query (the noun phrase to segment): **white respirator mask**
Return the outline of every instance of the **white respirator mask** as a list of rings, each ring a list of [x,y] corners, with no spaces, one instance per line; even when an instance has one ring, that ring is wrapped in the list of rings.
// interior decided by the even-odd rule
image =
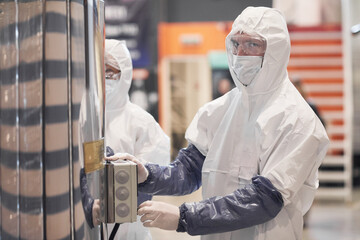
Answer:
[[[106,77],[105,80],[105,90],[106,96],[107,98],[111,98],[116,92],[116,85],[119,83],[121,75],[121,72],[116,74],[111,75],[111,77]]]
[[[263,57],[261,56],[235,56],[234,54],[233,59],[232,65],[231,67],[233,72],[234,72],[237,79],[240,83],[246,87],[250,84],[260,70],[262,66],[263,61]]]
[[[115,80],[110,79],[106,79],[105,82],[105,89],[106,95],[108,98],[111,94],[112,95],[113,92],[115,92],[115,87],[117,83],[117,81]]]

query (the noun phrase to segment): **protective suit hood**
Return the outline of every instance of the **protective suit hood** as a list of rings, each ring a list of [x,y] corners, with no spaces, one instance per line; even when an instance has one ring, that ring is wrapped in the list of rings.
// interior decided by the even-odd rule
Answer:
[[[121,70],[121,76],[119,80],[113,80],[118,82],[114,85],[114,91],[116,91],[116,94],[106,95],[106,110],[110,110],[119,109],[123,107],[129,101],[129,97],[128,93],[131,85],[132,77],[132,69],[133,71],[131,56],[129,50],[127,49],[125,41],[111,40],[113,39],[105,39],[105,63],[117,69]]]
[[[281,12],[275,9],[263,7],[248,7],[236,18],[232,26],[232,30],[227,37],[228,38],[238,32],[255,33],[265,38],[267,43],[267,46],[263,61],[262,67],[250,85],[246,87],[236,80],[236,76],[231,68],[234,56],[231,52],[227,51],[229,67],[233,80],[238,88],[242,91],[250,95],[257,94],[262,94],[273,91],[279,87],[287,78],[287,69],[290,53],[290,40],[286,23]],[[225,44],[229,44],[227,40]]]

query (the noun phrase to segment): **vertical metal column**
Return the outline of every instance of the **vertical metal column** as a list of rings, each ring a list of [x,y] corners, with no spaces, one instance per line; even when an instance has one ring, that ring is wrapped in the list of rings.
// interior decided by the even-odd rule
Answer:
[[[81,102],[79,122],[79,161],[82,168],[84,168],[86,174],[87,186],[89,193],[93,199],[99,199],[99,172],[96,170],[98,166],[97,162],[90,163],[84,160],[83,144],[91,142],[98,146],[103,145],[104,137],[104,77],[104,17],[104,2],[99,0],[84,0],[85,45],[85,89]],[[100,235],[98,226],[92,229],[85,222],[85,239],[98,239]],[[96,153],[96,151],[90,154]],[[87,222],[91,220],[87,219]]]
[[[85,55],[86,51],[85,46],[85,32],[84,9],[84,1],[70,1],[70,27],[69,31],[70,39],[68,37],[71,50],[71,74],[71,109],[72,147],[72,174],[73,184],[72,188],[73,212],[73,217],[74,239],[86,239],[84,235],[88,235],[87,230],[83,207],[81,201],[80,178],[80,174],[81,166],[79,158],[79,146],[81,143],[79,139],[79,123],[80,107],[83,96],[86,92],[85,85],[85,74],[86,66]]]
[[[19,191],[18,187],[19,159],[19,136],[18,132],[19,126],[18,119],[19,115],[18,102],[19,64],[18,29],[18,2],[0,3],[1,12],[0,17],[1,26],[0,31],[0,82],[0,146],[0,197],[1,211],[0,222],[1,226],[0,231],[0,238],[14,238],[19,237]]]
[[[91,75],[88,80],[92,95],[88,110],[97,113],[89,117],[96,126],[96,138],[103,138],[104,104],[103,95],[103,24],[103,4],[95,0],[90,10],[96,26],[90,26],[92,35],[91,47],[85,48],[85,29],[90,27],[84,24],[84,2],[65,0],[30,1],[24,0],[0,2],[0,239],[85,239],[85,221],[81,198],[80,183],[80,157],[79,147],[82,143],[79,139],[79,120],[81,100],[88,92],[85,87],[87,68]],[[88,50],[93,69],[89,71],[89,65],[85,65],[85,54]],[[84,130],[88,132],[94,131],[91,127]],[[99,239],[99,235],[92,238]]]
[[[44,109],[43,119],[44,127],[44,167],[45,171],[44,175],[45,183],[45,209],[46,233],[45,238],[50,239],[71,239],[71,214],[70,207],[71,203],[70,192],[70,157],[68,100],[68,83],[69,79],[68,70],[68,45],[67,38],[68,34],[67,23],[67,5],[66,0],[58,1],[46,1],[45,5],[46,23],[45,21],[44,38]]]
[[[41,1],[7,1],[0,4],[0,50],[1,54],[0,73],[1,82],[0,87],[1,94],[0,119],[0,152],[1,218],[0,238],[7,239],[22,238],[43,239],[43,217],[42,158],[42,62],[42,27],[43,5]]]

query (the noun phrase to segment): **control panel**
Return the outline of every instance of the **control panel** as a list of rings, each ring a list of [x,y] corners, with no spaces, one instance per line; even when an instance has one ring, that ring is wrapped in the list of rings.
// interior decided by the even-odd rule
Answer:
[[[101,170],[100,177],[101,181],[100,188],[100,192],[101,196],[100,201],[101,221],[105,223],[116,223],[135,222],[137,218],[137,165],[130,161],[122,161],[110,162],[105,162],[105,167]]]

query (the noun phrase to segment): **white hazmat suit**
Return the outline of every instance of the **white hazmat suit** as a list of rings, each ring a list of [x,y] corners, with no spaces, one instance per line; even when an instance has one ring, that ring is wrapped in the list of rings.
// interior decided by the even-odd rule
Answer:
[[[132,61],[129,51],[126,46],[125,41],[111,40],[105,40],[105,64],[121,70],[120,79],[116,80],[106,80],[105,135],[105,145],[111,147],[115,153],[128,153],[133,155],[142,160],[160,164],[168,164],[170,161],[170,140],[152,116],[147,112],[138,106],[130,102],[128,94],[132,79]],[[139,220],[135,223],[129,223],[121,224],[115,239],[140,240],[144,240],[151,239],[150,233],[148,229],[142,226],[142,224]],[[112,228],[113,227],[109,227],[109,236]]]
[[[202,235],[202,240],[280,240],[302,240],[303,216],[309,209],[313,201],[318,184],[318,169],[326,154],[329,142],[326,132],[319,119],[290,81],[288,77],[287,69],[290,53],[290,41],[286,23],[281,13],[274,9],[262,7],[247,7],[236,19],[226,40],[229,68],[236,88],[200,108],[187,130],[185,136],[189,143],[187,149],[181,149],[175,161],[168,166],[160,166],[153,164],[145,164],[147,171],[143,171],[146,180],[139,185],[139,191],[156,194],[180,195],[189,193],[202,186],[203,200],[199,202],[184,203],[177,209],[170,204],[155,202],[148,202],[141,205],[138,211],[146,225],[170,230],[175,229],[179,232],[186,232],[192,235]]]
[[[284,206],[275,218],[262,224],[235,231],[203,236],[202,239],[212,240],[245,239],[271,239],[298,240],[302,239],[303,217],[312,204],[318,184],[318,169],[327,151],[329,141],[324,128],[318,118],[290,81],[288,77],[287,68],[290,52],[290,41],[286,23],[281,13],[276,10],[262,7],[254,8],[249,6],[235,20],[226,41],[230,72],[237,87],[222,97],[211,102],[200,109],[187,130],[186,137],[206,158],[203,165],[202,174],[203,197],[224,196],[251,182],[251,178],[257,175],[265,176],[282,195]],[[267,45],[261,68],[252,81],[248,86],[244,86],[235,73],[233,62],[234,55],[230,52],[228,38],[234,34],[241,31],[258,34],[266,39]]]

